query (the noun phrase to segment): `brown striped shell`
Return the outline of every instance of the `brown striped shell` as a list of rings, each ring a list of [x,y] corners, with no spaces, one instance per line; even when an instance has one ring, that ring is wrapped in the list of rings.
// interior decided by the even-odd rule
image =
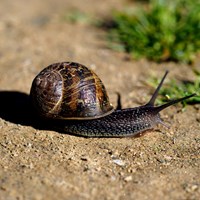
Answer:
[[[92,119],[102,117],[109,114],[114,110],[112,105],[110,104],[109,99],[105,87],[102,82],[99,78],[94,72],[83,65],[77,63],[71,62],[64,62],[60,63],[56,63],[49,66],[44,69],[37,75],[33,81],[30,94],[31,99],[34,106],[37,111],[42,117],[56,119]]]

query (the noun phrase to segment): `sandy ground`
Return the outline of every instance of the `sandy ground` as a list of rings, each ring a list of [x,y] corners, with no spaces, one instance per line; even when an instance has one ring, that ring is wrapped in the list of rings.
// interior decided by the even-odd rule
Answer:
[[[89,16],[100,18],[109,16],[113,10],[122,8],[131,2],[108,0],[104,3],[92,0],[55,1],[23,0],[14,1],[10,0],[1,0],[0,11],[0,115],[0,199],[16,200],[31,199],[35,200],[46,199],[68,199],[72,200],[81,199],[103,199],[108,200],[113,199],[117,200],[128,199],[161,199],[166,200],[171,199],[184,200],[188,199],[195,200],[200,199],[200,105],[188,106],[184,112],[181,111],[181,105],[171,107],[161,113],[162,118],[172,126],[168,129],[160,125],[142,137],[136,138],[113,138],[109,139],[103,138],[83,138],[60,133],[49,129],[31,114],[28,98],[32,80],[39,71],[51,63],[63,61],[74,61],[79,62],[93,69],[102,79],[108,91],[111,100],[116,106],[116,91],[121,92],[123,107],[132,107],[143,104],[149,99],[153,89],[144,85],[144,80],[153,75],[161,77],[166,69],[171,70],[168,79],[173,78],[192,79],[192,72],[189,65],[169,63],[158,64],[144,60],[137,61],[129,60],[126,54],[114,52],[107,47],[106,36],[105,32],[85,21],[74,23],[64,20],[65,15],[77,9]]]

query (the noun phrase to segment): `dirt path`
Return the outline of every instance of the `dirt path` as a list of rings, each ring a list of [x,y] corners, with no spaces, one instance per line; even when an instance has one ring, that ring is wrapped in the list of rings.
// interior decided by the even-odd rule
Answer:
[[[15,1],[9,0],[1,0],[0,15],[0,95],[0,199],[14,200],[31,199],[53,199],[103,199],[108,200],[113,199],[117,200],[128,199],[178,199],[200,199],[200,110],[200,106],[188,106],[185,111],[181,113],[181,106],[172,107],[162,112],[162,118],[171,125],[170,130],[160,126],[139,138],[106,139],[102,138],[89,139],[62,134],[52,130],[48,130],[40,124],[35,124],[35,119],[31,116],[27,102],[32,80],[41,69],[52,63],[62,61],[74,61],[79,62],[93,69],[100,76],[107,88],[110,98],[115,106],[117,90],[122,94],[123,107],[132,107],[147,102],[153,89],[144,87],[143,81],[153,74],[161,78],[166,68],[170,70],[168,80],[173,77],[188,78],[192,73],[190,67],[186,65],[170,63],[166,64],[157,64],[143,60],[137,61],[130,61],[125,54],[114,52],[106,47],[105,32],[91,25],[89,21],[84,22],[80,20],[74,24],[64,20],[65,14],[77,9],[88,16],[103,17],[110,15],[112,9],[119,9],[128,2],[121,1],[107,0],[105,4],[100,1],[88,0],[83,1],[75,0],[45,1],[34,0],[30,1],[22,0]]]

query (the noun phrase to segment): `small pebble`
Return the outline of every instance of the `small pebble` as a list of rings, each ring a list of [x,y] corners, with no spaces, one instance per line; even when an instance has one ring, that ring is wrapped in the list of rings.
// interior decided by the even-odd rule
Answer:
[[[124,178],[124,182],[125,181],[127,182],[132,181],[132,176],[128,176]]]
[[[164,159],[167,161],[171,161],[172,159],[172,157],[170,156],[164,155]]]
[[[186,189],[187,192],[191,193],[197,190],[198,189],[198,185],[196,184],[190,184],[192,185],[187,185],[185,189]]]
[[[125,162],[119,159],[114,159],[113,162],[118,165],[121,166],[125,166]]]

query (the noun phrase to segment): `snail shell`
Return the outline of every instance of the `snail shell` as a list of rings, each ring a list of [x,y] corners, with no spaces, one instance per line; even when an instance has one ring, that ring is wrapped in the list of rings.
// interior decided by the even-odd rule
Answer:
[[[44,69],[37,75],[33,81],[30,94],[31,100],[35,108],[42,117],[54,119],[78,119],[82,120],[87,119],[93,119],[105,116],[109,114],[114,111],[113,107],[110,103],[105,87],[100,79],[93,71],[89,69],[85,66],[77,63],[71,62],[62,62],[60,63],[56,63],[49,66]]]

